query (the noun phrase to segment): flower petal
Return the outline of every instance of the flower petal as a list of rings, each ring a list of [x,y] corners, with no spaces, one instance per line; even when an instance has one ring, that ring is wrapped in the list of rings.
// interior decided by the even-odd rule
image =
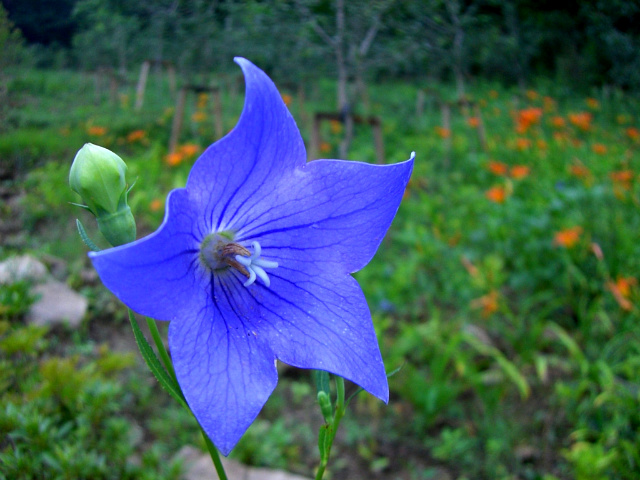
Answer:
[[[237,301],[219,279],[212,279],[211,297],[218,299],[216,304],[210,303],[193,322],[171,322],[169,330],[169,343],[177,377],[188,404],[200,424],[216,446],[224,455],[228,454],[255,418],[277,384],[277,372],[275,364],[275,356],[263,337],[254,330],[243,313],[248,313],[242,308],[235,310]]]
[[[240,277],[224,283],[234,301],[233,308],[244,310],[257,336],[265,338],[278,359],[292,366],[325,370],[352,381],[387,403],[389,394],[387,379],[366,300],[357,282],[349,274],[329,275],[313,275],[313,264],[300,262],[281,267],[270,273],[271,283],[270,288],[257,283],[248,288],[242,286]]]
[[[89,254],[94,266],[105,286],[110,290],[124,303],[134,311],[161,320],[174,320],[189,316],[205,302],[207,292],[203,289],[202,272],[199,265],[199,245],[198,234],[193,231],[197,228],[198,220],[184,189],[178,189],[171,192],[167,200],[167,208],[164,222],[156,232],[144,238],[125,245]]]
[[[246,94],[244,108],[237,125],[229,134],[208,148],[198,160],[191,171],[187,184],[190,194],[200,205],[205,214],[210,231],[227,230],[241,210],[265,190],[270,190],[272,185],[297,166],[305,163],[306,155],[302,138],[293,118],[287,109],[276,87],[266,74],[246,59],[236,58],[244,73],[246,84]]]
[[[297,169],[266,194],[261,203],[254,206],[252,210],[240,215],[243,220],[236,236],[239,242],[259,241],[266,259],[278,261],[281,266],[287,264],[284,259],[297,253],[302,257],[322,258],[326,266],[333,262],[339,271],[350,274],[364,267],[374,255],[397,211],[413,167],[413,153],[411,159],[401,163],[383,166],[351,161],[325,160],[314,161]]]

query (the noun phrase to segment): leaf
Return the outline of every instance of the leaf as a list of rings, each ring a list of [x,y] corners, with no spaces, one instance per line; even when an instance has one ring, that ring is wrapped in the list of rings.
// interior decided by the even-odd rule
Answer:
[[[166,371],[150,345],[146,339],[135,318],[132,311],[129,309],[129,318],[132,326],[135,339],[142,355],[151,371],[164,389],[177,401],[186,408],[189,408],[178,384],[170,376]]]
[[[98,252],[100,251],[100,248],[96,246],[86,233],[86,231],[83,226],[79,219],[76,219],[76,223],[80,237],[85,244],[91,251]]]

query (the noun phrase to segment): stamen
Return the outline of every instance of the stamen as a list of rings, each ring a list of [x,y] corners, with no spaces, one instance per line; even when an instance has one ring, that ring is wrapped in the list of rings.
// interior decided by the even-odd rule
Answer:
[[[278,262],[266,260],[259,258],[262,252],[260,244],[255,240],[252,244],[254,252],[249,256],[235,255],[235,260],[247,270],[249,274],[249,278],[244,284],[245,288],[251,285],[256,281],[256,278],[260,278],[268,288],[270,285],[270,280],[264,268],[278,268]]]

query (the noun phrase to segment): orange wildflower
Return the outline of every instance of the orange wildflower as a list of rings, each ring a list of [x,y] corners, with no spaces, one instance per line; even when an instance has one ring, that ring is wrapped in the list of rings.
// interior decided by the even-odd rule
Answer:
[[[180,164],[184,159],[184,154],[178,151],[178,152],[169,153],[169,154],[165,156],[165,162],[170,166],[176,166]]]
[[[530,169],[528,166],[524,165],[515,165],[510,169],[510,173],[511,177],[517,180],[525,178],[530,174]]]
[[[197,107],[198,109],[202,109],[207,106],[208,98],[208,94],[204,92],[203,92],[199,94],[198,93],[197,102]]]
[[[566,248],[570,248],[576,245],[579,240],[581,234],[583,230],[581,226],[576,226],[559,231],[554,234],[554,244]]]
[[[536,142],[536,145],[539,150],[547,150],[548,146],[546,141],[542,139],[538,139]]]
[[[92,126],[88,128],[88,133],[89,135],[98,136],[104,136],[108,130],[104,127],[98,126]]]
[[[471,307],[475,309],[482,309],[482,317],[488,317],[497,311],[499,307],[499,295],[497,290],[493,290],[485,295],[476,299],[472,300]]]
[[[527,138],[520,137],[516,139],[516,148],[519,150],[525,150],[531,147],[531,140]]]
[[[489,97],[492,99],[496,99],[499,95],[498,91],[494,90],[490,90],[489,93]]]
[[[339,134],[342,130],[342,123],[338,120],[331,120],[330,123],[330,129],[333,134]]]
[[[179,153],[180,153],[185,157],[191,157],[198,153],[200,151],[200,147],[198,145],[194,144],[185,144],[179,147]]]
[[[632,287],[637,286],[637,280],[632,277],[619,277],[616,281],[607,281],[607,287],[611,292],[621,308],[628,311],[632,309],[634,305],[629,301],[632,291]]]
[[[133,142],[141,140],[145,138],[146,134],[147,133],[143,130],[134,130],[128,134],[126,138],[129,143],[133,143]]]
[[[639,129],[635,127],[630,127],[625,130],[626,135],[631,139],[631,140],[636,141],[640,140],[640,129]]]
[[[570,123],[572,124],[581,130],[586,131],[591,130],[592,114],[588,112],[582,112],[578,113],[570,113],[568,116]]]
[[[601,143],[596,143],[592,145],[592,148],[593,152],[599,155],[602,155],[607,153],[607,146]]]
[[[476,128],[480,126],[480,121],[479,117],[473,116],[475,117],[469,117],[467,121],[468,125],[473,128]]]
[[[503,176],[507,174],[508,166],[504,163],[492,160],[488,162],[487,167],[490,172],[494,174],[499,176]]]
[[[576,164],[574,164],[570,166],[570,174],[579,178],[585,178],[589,176],[590,172],[588,168],[582,165]]]
[[[551,123],[554,128],[562,128],[566,126],[566,122],[564,118],[560,116],[555,116],[551,118]]]
[[[161,210],[164,204],[162,200],[158,199],[155,199],[150,202],[149,207],[152,212],[155,212]]]
[[[506,199],[507,194],[505,188],[502,186],[494,186],[485,192],[485,196],[491,201],[495,203],[504,203]]]
[[[198,123],[203,121],[206,119],[206,115],[204,112],[200,111],[196,111],[191,115],[191,119],[194,123]]]
[[[535,101],[539,96],[537,92],[534,90],[527,90],[525,94],[527,98],[531,101]]]
[[[629,190],[631,187],[631,183],[634,177],[633,171],[629,170],[623,170],[619,171],[615,171],[610,173],[610,177],[616,186],[625,190]]]
[[[600,104],[598,100],[594,98],[587,98],[586,101],[587,107],[594,110],[598,110],[600,108]]]
[[[288,94],[282,94],[282,99],[286,106],[290,106],[292,102],[292,96]]]
[[[330,143],[326,142],[321,142],[319,148],[322,153],[327,153],[331,151],[332,149],[332,147]]]
[[[539,123],[541,117],[543,113],[541,108],[528,108],[519,111],[517,115],[516,122],[516,131],[520,134],[524,133],[533,125]]]
[[[449,138],[451,135],[451,130],[440,126],[436,126],[435,129],[434,129],[437,135],[444,139]]]

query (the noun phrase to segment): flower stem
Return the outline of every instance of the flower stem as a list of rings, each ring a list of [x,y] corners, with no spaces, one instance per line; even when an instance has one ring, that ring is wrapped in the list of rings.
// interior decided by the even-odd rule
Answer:
[[[167,371],[172,378],[177,381],[174,369],[170,358],[159,332],[156,321],[153,318],[145,317],[150,332],[156,346],[159,354],[162,360]]]
[[[336,397],[335,411],[333,421],[331,425],[325,425],[321,428],[327,428],[327,433],[328,437],[325,442],[327,447],[324,450],[324,454],[321,455],[321,460],[316,475],[315,480],[321,480],[323,477],[327,467],[333,442],[339,427],[340,422],[346,412],[344,379],[336,374],[335,378],[337,399]]]
[[[218,452],[216,448],[207,435],[203,429],[201,428],[202,435],[205,441],[208,450],[219,478],[219,480],[228,480]]]

